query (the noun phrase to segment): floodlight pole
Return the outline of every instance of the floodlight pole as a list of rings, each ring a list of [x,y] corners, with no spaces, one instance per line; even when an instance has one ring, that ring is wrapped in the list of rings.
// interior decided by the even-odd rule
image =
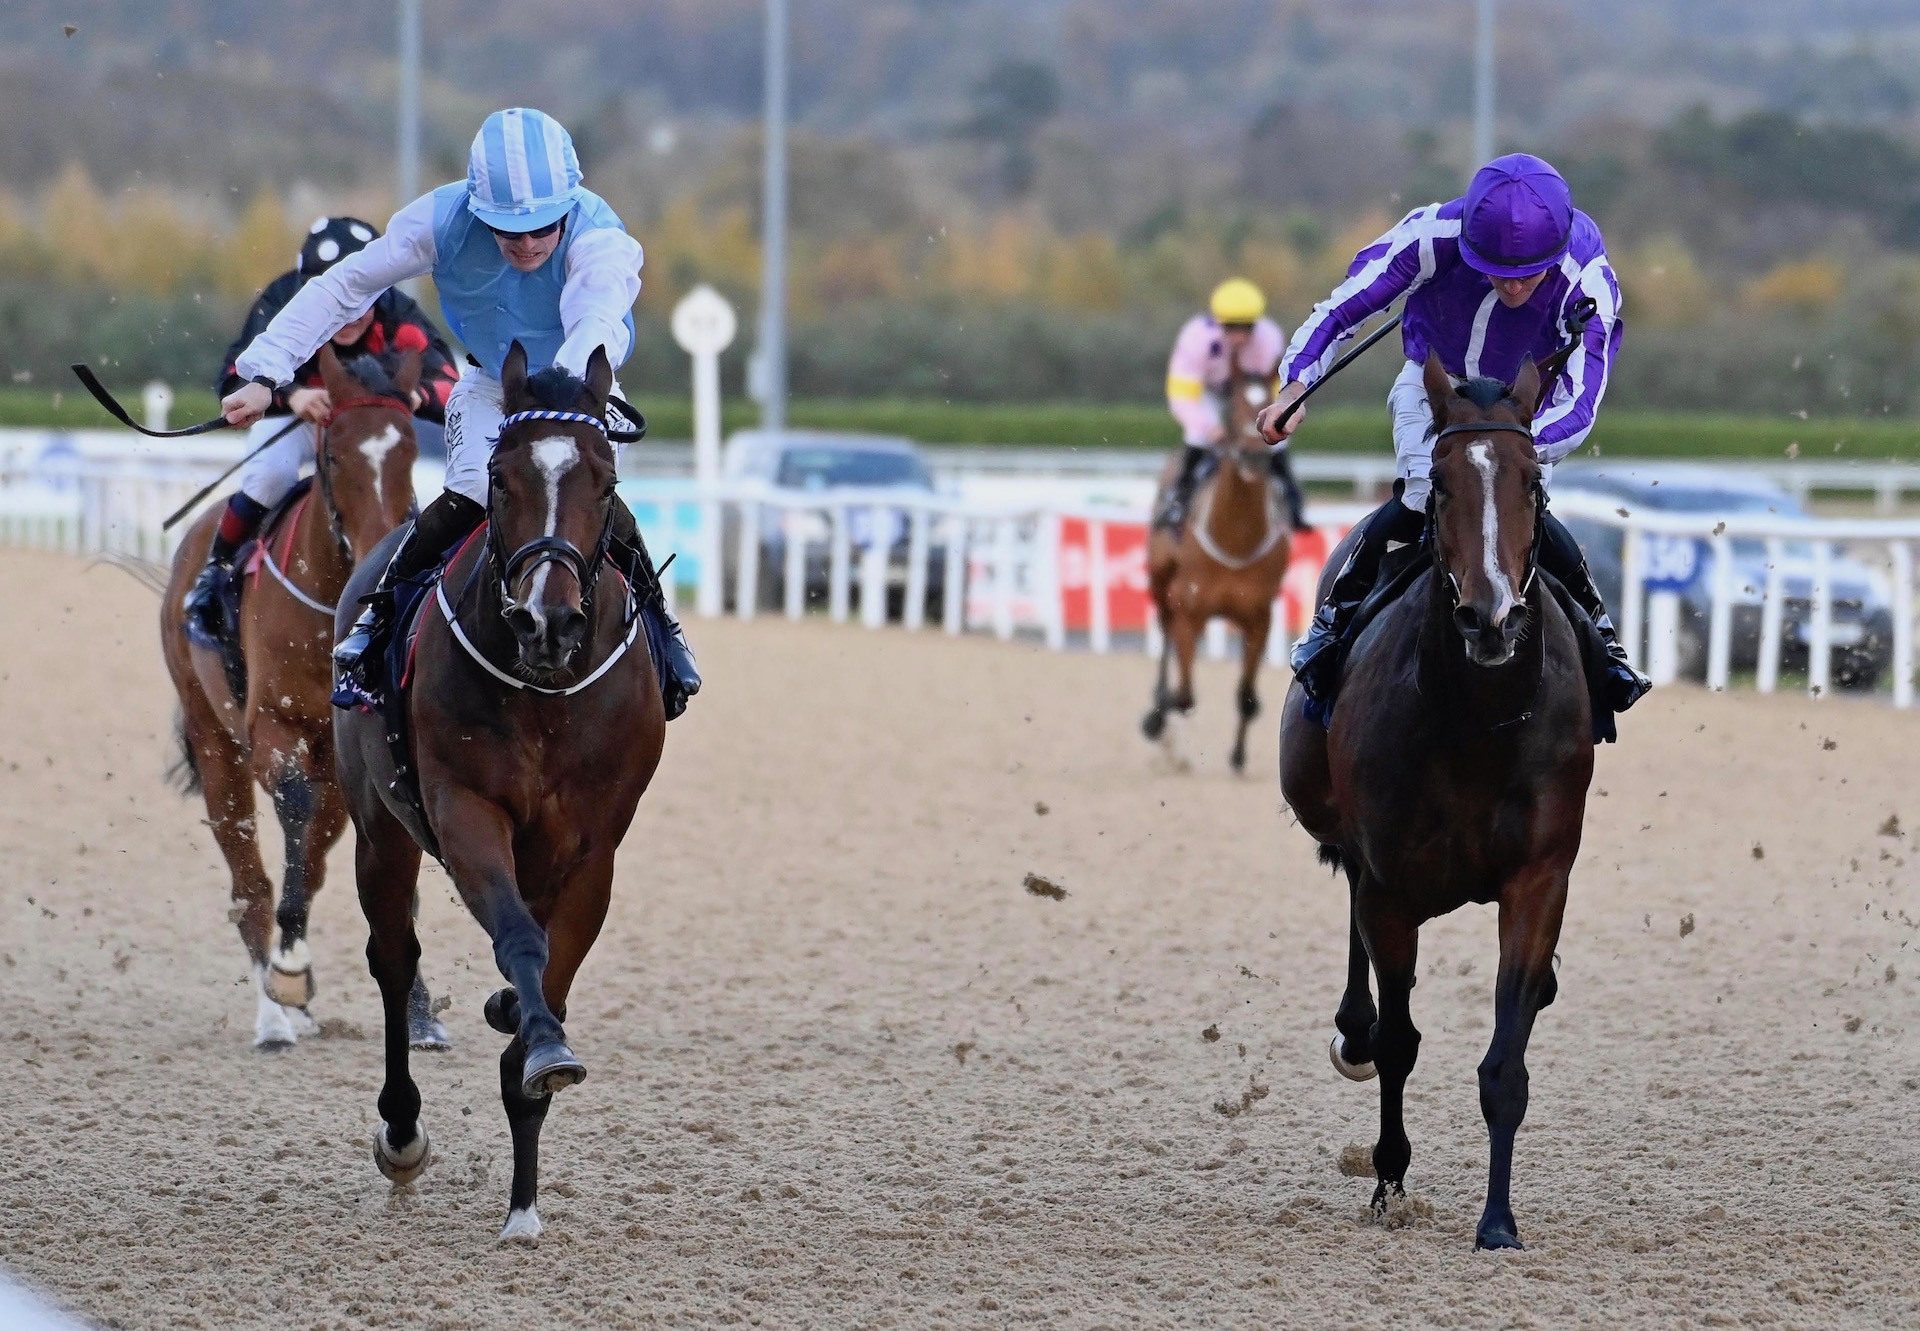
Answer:
[[[763,429],[785,428],[787,401],[786,296],[787,162],[786,130],[788,18],[788,0],[767,0],[764,80],[765,112],[762,242],[763,258],[759,345],[758,349],[763,392],[761,418]]]
[[[1494,154],[1494,20],[1495,0],[1478,0],[1478,10],[1474,94],[1474,170],[1491,160]]]
[[[399,80],[397,174],[398,206],[403,206],[419,195],[420,104],[419,87],[421,52],[421,21],[420,0],[399,0],[398,11]]]

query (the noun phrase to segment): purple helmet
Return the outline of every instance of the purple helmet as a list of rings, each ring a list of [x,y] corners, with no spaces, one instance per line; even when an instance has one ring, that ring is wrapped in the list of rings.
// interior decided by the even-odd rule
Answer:
[[[1568,250],[1573,209],[1568,186],[1558,172],[1545,160],[1529,154],[1511,154],[1494,159],[1475,173],[1464,202],[1460,248],[1462,257],[1475,269],[1491,277],[1528,278],[1556,264]]]

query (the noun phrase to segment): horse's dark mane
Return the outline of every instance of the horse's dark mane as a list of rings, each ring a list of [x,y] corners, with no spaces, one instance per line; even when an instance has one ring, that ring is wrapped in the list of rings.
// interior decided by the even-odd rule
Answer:
[[[379,357],[369,353],[361,353],[342,363],[343,371],[371,394],[390,396],[397,395],[397,389],[392,378],[391,367]]]
[[[584,402],[591,402],[591,396],[585,383],[561,366],[555,365],[530,376],[526,381],[525,391],[538,408],[553,410],[580,410]]]
[[[1483,409],[1490,409],[1511,398],[1511,386],[1499,379],[1487,377],[1476,377],[1466,380],[1458,389],[1458,394]]]

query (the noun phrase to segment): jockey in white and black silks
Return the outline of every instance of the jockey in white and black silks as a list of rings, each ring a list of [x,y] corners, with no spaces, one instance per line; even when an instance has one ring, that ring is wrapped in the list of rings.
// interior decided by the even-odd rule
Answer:
[[[446,401],[447,487],[420,515],[367,600],[367,608],[334,652],[341,677],[336,703],[367,699],[371,691],[363,665],[391,627],[395,583],[425,576],[485,517],[489,457],[504,416],[500,373],[508,349],[518,340],[533,367],[557,366],[583,379],[590,355],[601,347],[617,369],[633,350],[632,306],[639,292],[643,251],[607,202],[585,187],[572,139],[558,122],[536,109],[512,108],[489,115],[471,145],[467,178],[438,187],[393,215],[386,233],[303,288],[238,359],[237,372],[251,381],[223,401],[223,413],[236,425],[254,420],[299,363],[335,330],[364,311],[380,291],[411,277],[432,275],[445,319],[473,362]],[[659,663],[670,718],[701,685],[697,669],[629,509],[615,497],[612,532],[615,548],[633,551],[644,612],[658,617],[666,631],[667,659]]]
[[[1276,443],[1294,432],[1307,413],[1300,409],[1282,430],[1274,423],[1327,369],[1342,338],[1404,294],[1402,341],[1407,360],[1388,397],[1401,493],[1363,520],[1362,533],[1291,659],[1298,679],[1324,721],[1345,651],[1345,631],[1373,585],[1389,543],[1418,541],[1425,521],[1435,435],[1421,373],[1430,350],[1455,381],[1484,377],[1512,383],[1526,358],[1543,364],[1573,338],[1579,340],[1559,373],[1542,387],[1541,404],[1532,423],[1534,446],[1543,474],[1581,445],[1593,426],[1623,334],[1620,291],[1596,223],[1572,205],[1568,185],[1550,164],[1530,154],[1512,154],[1491,161],[1476,173],[1465,197],[1415,210],[1354,258],[1347,277],[1298,329],[1282,361],[1283,390],[1259,420],[1265,436]],[[1627,658],[1573,536],[1544,509],[1539,565],[1558,579],[1593,620],[1608,649],[1608,679],[1600,701],[1616,713],[1630,707],[1651,686]]]
[[[1181,429],[1184,447],[1180,471],[1154,524],[1177,531],[1184,523],[1202,459],[1223,440],[1228,416],[1223,396],[1234,368],[1271,390],[1285,343],[1284,332],[1266,313],[1266,299],[1258,287],[1241,277],[1220,282],[1211,295],[1208,310],[1189,319],[1180,330],[1169,358],[1165,389],[1169,411]],[[1272,449],[1272,473],[1284,490],[1294,530],[1306,529],[1302,495],[1292,472],[1285,442]]]
[[[315,431],[327,418],[332,406],[322,381],[316,356],[309,356],[294,372],[288,384],[276,390],[265,415],[253,424],[237,489],[224,508],[201,573],[184,598],[184,611],[203,637],[213,641],[225,631],[220,606],[237,548],[255,533],[266,514],[293,489],[303,464],[315,457]],[[436,423],[443,421],[446,401],[459,377],[450,348],[423,310],[402,291],[383,291],[362,315],[334,332],[331,341],[341,359],[418,351],[422,359],[421,375],[411,403],[416,417]],[[317,218],[301,246],[295,268],[270,282],[253,302],[240,335],[226,353],[217,392],[229,395],[246,381],[235,366],[240,355],[302,287],[379,236],[376,228],[358,218],[342,216]],[[288,431],[289,416],[301,422]]]

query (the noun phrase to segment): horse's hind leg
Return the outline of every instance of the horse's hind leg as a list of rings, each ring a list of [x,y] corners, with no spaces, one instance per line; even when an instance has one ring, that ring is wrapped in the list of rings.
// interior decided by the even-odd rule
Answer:
[[[1169,617],[1163,597],[1156,602],[1155,611],[1162,633],[1162,643],[1152,704],[1142,723],[1142,733],[1149,741],[1158,741],[1164,732],[1169,701],[1168,679],[1173,648],[1169,628]]]
[[[1361,935],[1355,904],[1359,879],[1357,870],[1351,865],[1346,867],[1350,891],[1348,977],[1335,1020],[1337,1033],[1330,1046],[1330,1055],[1335,1068],[1344,1076],[1356,1081],[1372,1080],[1377,1071],[1373,1059],[1373,1027],[1379,1019],[1370,984],[1370,967],[1365,943]]]
[[[1385,1207],[1388,1191],[1401,1194],[1412,1151],[1404,1128],[1403,1107],[1404,1088],[1416,1061],[1421,1037],[1411,1018],[1410,997],[1415,978],[1419,924],[1401,912],[1396,903],[1384,900],[1381,885],[1363,877],[1356,895],[1361,930],[1379,985],[1379,1016],[1372,1033],[1373,1058],[1379,1074],[1381,1127],[1373,1155],[1377,1184],[1371,1203],[1377,1210]]]
[[[369,928],[368,964],[381,992],[384,1022],[385,1079],[377,1103],[382,1122],[375,1135],[375,1161],[382,1174],[399,1186],[410,1182],[428,1165],[428,1137],[419,1122],[421,1097],[410,1074],[409,997],[416,978],[420,951],[412,913],[421,853],[411,837],[383,807],[377,807],[360,831],[356,848],[356,880],[361,907]]]
[[[1528,1105],[1528,1078],[1524,1055],[1536,1014],[1550,1000],[1555,986],[1552,964],[1564,913],[1568,878],[1564,870],[1540,869],[1517,878],[1502,891],[1500,910],[1500,961],[1495,993],[1495,1029],[1489,1049],[1479,1068],[1480,1099],[1490,1138],[1490,1162],[1486,1205],[1476,1231],[1476,1248],[1521,1248],[1510,1204],[1510,1178],[1514,1142]]]
[[[1243,773],[1245,769],[1247,735],[1252,722],[1261,711],[1256,685],[1258,672],[1263,661],[1271,628],[1272,602],[1263,602],[1255,613],[1242,622],[1242,670],[1237,694],[1238,724],[1230,761],[1233,772]]]

